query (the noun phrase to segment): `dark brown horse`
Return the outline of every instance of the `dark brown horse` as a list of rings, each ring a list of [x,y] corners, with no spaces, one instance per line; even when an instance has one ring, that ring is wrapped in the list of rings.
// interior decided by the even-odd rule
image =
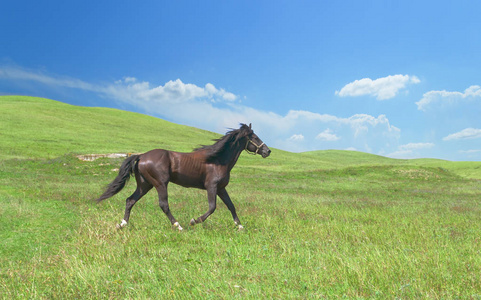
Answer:
[[[117,227],[121,228],[127,225],[132,207],[146,194],[154,187],[158,193],[160,207],[169,219],[173,226],[181,230],[183,229],[173,216],[169,208],[167,186],[171,182],[186,187],[192,187],[207,190],[209,207],[207,212],[198,218],[190,221],[191,226],[205,221],[216,210],[216,199],[217,195],[222,199],[232,214],[235,223],[239,229],[243,228],[238,217],[234,206],[226,190],[230,177],[230,172],[236,163],[242,151],[246,150],[250,154],[259,154],[265,158],[270,155],[270,150],[253,131],[250,125],[241,124],[239,129],[230,131],[224,136],[216,141],[213,145],[200,147],[189,153],[182,153],[159,149],[152,150],[143,154],[130,156],[121,165],[118,176],[110,183],[106,190],[97,200],[98,202],[113,196],[122,190],[131,175],[135,176],[137,184],[135,192],[127,198],[124,219]]]

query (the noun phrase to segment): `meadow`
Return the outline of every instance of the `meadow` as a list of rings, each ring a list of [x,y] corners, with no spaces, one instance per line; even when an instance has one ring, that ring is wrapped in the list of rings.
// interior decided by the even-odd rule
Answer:
[[[208,144],[220,135],[147,116],[113,109],[78,107],[47,99],[16,96],[0,96],[0,290],[2,299],[138,299],[236,299],[481,299],[481,162],[453,162],[431,159],[399,160],[353,151],[323,151],[291,153],[271,148],[272,154],[267,158],[242,154],[232,173],[228,189],[245,229],[238,232],[225,205],[219,200],[217,210],[207,221],[195,227],[188,226],[189,220],[207,211],[206,192],[169,185],[169,199],[171,210],[184,228],[183,233],[174,230],[158,206],[156,193],[152,191],[133,208],[129,225],[120,231],[114,227],[122,220],[126,197],[136,188],[132,180],[120,194],[99,204],[93,201],[116,175],[116,171],[123,159],[117,158],[82,161],[77,158],[78,154],[144,152],[154,148],[189,151],[202,144]]]

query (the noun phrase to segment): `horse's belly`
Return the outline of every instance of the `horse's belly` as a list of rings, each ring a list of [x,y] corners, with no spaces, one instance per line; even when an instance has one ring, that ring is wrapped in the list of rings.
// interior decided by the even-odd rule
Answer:
[[[177,174],[173,173],[171,176],[171,182],[184,187],[193,188],[205,189],[204,181],[200,178],[185,176],[187,175]]]

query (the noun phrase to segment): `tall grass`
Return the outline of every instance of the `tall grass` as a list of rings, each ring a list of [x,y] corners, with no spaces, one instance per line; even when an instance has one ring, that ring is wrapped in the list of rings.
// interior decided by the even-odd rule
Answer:
[[[480,208],[481,187],[479,178],[478,163],[458,163],[439,161],[402,161],[353,152],[336,151],[296,154],[275,150],[268,159],[243,154],[233,171],[229,191],[246,230],[236,231],[229,211],[219,201],[217,211],[204,223],[191,228],[186,223],[208,210],[205,191],[169,186],[171,210],[185,228],[184,232],[174,231],[158,206],[155,192],[149,193],[134,207],[129,225],[121,231],[114,228],[122,218],[126,198],[135,188],[133,181],[118,195],[97,206],[92,201],[113,178],[122,160],[104,158],[91,162],[80,161],[72,153],[48,158],[38,149],[12,151],[0,161],[0,290],[4,299],[47,298],[111,298],[224,299],[237,298],[322,299],[326,298],[405,299],[421,298],[434,299],[481,299]],[[115,137],[104,141],[103,145],[89,144],[82,153],[98,153],[105,149],[122,149]],[[169,123],[176,135],[158,135],[166,143],[187,147],[182,130]],[[80,136],[73,143],[65,142],[66,133],[59,137],[62,145],[42,144],[54,154],[84,141]],[[139,145],[126,143],[136,149],[153,148],[150,135],[138,137]],[[212,133],[200,133],[192,147],[208,143]],[[110,131],[99,125],[99,135],[107,136]],[[94,129],[98,120],[94,118],[89,123]],[[17,147],[12,138],[9,147]],[[107,109],[104,119],[111,115]]]

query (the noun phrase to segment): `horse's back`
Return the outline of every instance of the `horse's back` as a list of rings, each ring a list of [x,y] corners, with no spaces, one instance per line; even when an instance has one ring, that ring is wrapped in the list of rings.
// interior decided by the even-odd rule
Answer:
[[[176,184],[186,187],[204,188],[206,168],[206,164],[205,155],[198,151],[188,153],[174,152],[170,152],[171,170],[171,181]]]
[[[140,155],[139,163],[141,162],[145,164],[157,163],[158,162],[165,163],[166,160],[170,160],[170,151],[162,149],[154,149]]]

